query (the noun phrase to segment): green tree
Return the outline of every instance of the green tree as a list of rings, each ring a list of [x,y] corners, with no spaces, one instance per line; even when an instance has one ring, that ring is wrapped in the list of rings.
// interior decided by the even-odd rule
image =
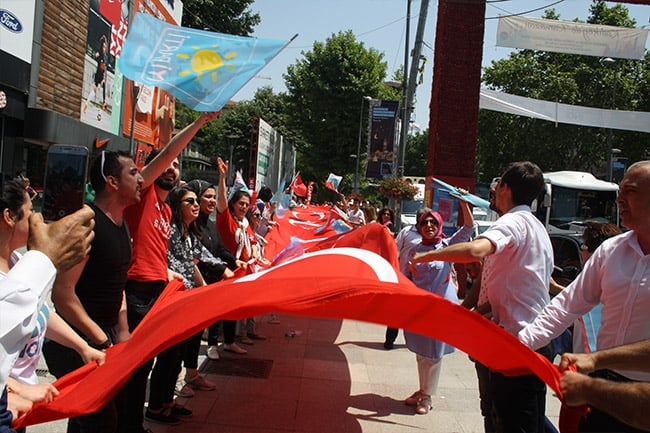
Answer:
[[[413,176],[419,176],[424,177],[426,174],[426,157],[428,150],[428,129],[413,135],[409,135],[405,149],[404,168],[404,175]]]
[[[291,133],[284,127],[286,114],[285,103],[285,96],[274,94],[270,87],[264,87],[257,90],[252,100],[239,102],[227,108],[217,120],[206,125],[201,130],[204,143],[203,148],[204,152],[214,158],[220,156],[225,160],[231,160],[235,169],[242,170],[245,180],[249,175],[249,170],[251,141],[257,124],[257,119],[261,118],[283,134],[287,140],[291,140]],[[230,146],[232,146],[232,160],[231,157]]]
[[[242,36],[249,36],[253,33],[254,27],[260,23],[260,17],[258,13],[253,13],[248,9],[255,0],[185,0],[183,3],[183,14],[182,25],[185,27]]]
[[[320,185],[330,172],[348,175],[343,184],[344,190],[349,190],[356,160],[349,156],[357,153],[360,112],[363,96],[376,98],[387,90],[383,82],[386,76],[387,64],[383,60],[383,55],[374,49],[367,49],[350,31],[335,33],[324,42],[315,42],[312,51],[302,53],[304,57],[288,67],[285,76],[288,108],[287,129],[292,132],[298,152],[297,167],[302,171],[304,180],[313,180]],[[367,116],[362,116],[362,133],[366,130]],[[362,139],[365,144],[365,135]],[[362,109],[367,110],[367,105]]]
[[[489,88],[512,94],[544,100],[589,107],[637,111],[649,111],[649,94],[648,53],[644,61],[618,59],[614,62],[605,62],[596,57],[528,50],[519,50],[506,59],[492,62],[490,67],[485,68],[482,81]],[[535,161],[544,171],[571,170],[590,171],[600,176],[605,176],[608,151],[608,129],[555,123],[486,110],[480,112],[477,166],[480,180],[486,181],[499,174],[508,162],[525,159]],[[619,4],[609,7],[602,0],[592,3],[588,23],[633,27],[636,23],[629,16],[627,8]],[[650,143],[648,135],[630,131],[614,130],[612,145],[632,160],[647,158],[644,154]],[[546,19],[560,19],[554,10],[547,10]]]

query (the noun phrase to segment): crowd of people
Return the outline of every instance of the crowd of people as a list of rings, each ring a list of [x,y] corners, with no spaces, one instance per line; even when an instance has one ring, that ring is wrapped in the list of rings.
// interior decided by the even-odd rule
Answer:
[[[59,378],[91,361],[103,364],[107,348],[126,340],[150,310],[170,280],[181,280],[186,290],[256,271],[271,264],[264,254],[266,236],[277,224],[272,190],[263,187],[255,196],[244,186],[226,189],[227,162],[218,157],[219,183],[215,185],[197,178],[181,185],[178,155],[202,125],[216,118],[214,113],[204,113],[160,150],[152,152],[141,171],[127,153],[103,151],[94,159],[89,172],[95,200],[74,214],[47,225],[39,214],[32,214],[30,196],[25,184],[12,180],[3,188],[0,224],[0,301],[3,311],[0,352],[0,432],[11,431],[11,420],[39,401],[49,402],[59,393],[51,384],[39,384],[34,373],[42,352],[53,375]],[[631,165],[621,182],[618,202],[622,223],[629,231],[623,234],[604,224],[588,223],[584,233],[584,269],[566,288],[552,282],[553,252],[548,232],[530,210],[544,186],[542,171],[532,162],[516,162],[507,167],[491,189],[490,205],[501,217],[478,237],[469,203],[459,200],[460,227],[451,237],[443,235],[443,216],[428,207],[418,210],[415,225],[396,230],[395,212],[391,208],[368,205],[356,194],[337,203],[352,229],[368,224],[382,224],[395,238],[401,272],[420,288],[459,304],[455,264],[467,264],[475,280],[463,305],[484,316],[551,361],[558,354],[552,342],[595,306],[602,305],[602,320],[596,352],[588,354],[561,353],[562,391],[566,404],[592,406],[580,422],[580,431],[636,432],[650,429],[650,424],[637,409],[650,402],[650,327],[643,314],[650,306],[648,279],[650,275],[650,160]],[[167,349],[137,369],[119,393],[98,412],[69,419],[68,432],[146,432],[144,420],[174,426],[193,414],[191,410],[175,402],[175,395],[190,397],[197,391],[215,391],[216,385],[199,373],[198,360],[203,331]],[[508,376],[475,362],[485,432],[548,432],[546,413],[546,385],[535,375]],[[443,356],[455,350],[446,343],[405,330],[406,347],[414,353],[420,388],[403,401],[418,414],[429,414],[437,390]],[[259,332],[257,318],[250,317],[239,320],[222,320],[209,327],[207,357],[217,361],[220,349],[242,356],[249,352],[239,344],[250,345],[267,338]],[[392,350],[399,330],[387,327],[384,348]],[[14,251],[25,244],[29,251],[21,257]],[[55,312],[46,306],[50,291]],[[184,387],[177,386],[184,368]],[[216,223],[209,218],[216,211]]]

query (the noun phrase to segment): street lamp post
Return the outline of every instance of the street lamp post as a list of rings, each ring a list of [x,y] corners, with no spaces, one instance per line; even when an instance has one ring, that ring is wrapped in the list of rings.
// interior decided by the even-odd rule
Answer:
[[[228,170],[226,176],[226,185],[232,187],[234,184],[234,164],[233,160],[234,154],[234,144],[235,140],[240,136],[232,134],[225,137],[228,139],[229,147],[229,151]]]
[[[363,96],[361,99],[361,103],[359,121],[358,144],[357,148],[356,157],[356,163],[354,185],[354,192],[358,193],[360,185],[360,159],[362,138],[363,122],[363,110],[365,101],[370,101],[373,99],[368,96]]]
[[[614,152],[613,145],[613,138],[614,140],[613,130],[610,125],[608,132],[607,141],[607,180],[612,183],[613,175],[613,156]],[[614,77],[612,87],[612,93],[611,110],[616,110],[616,94],[618,78],[618,71],[619,70],[615,69],[614,73]],[[600,59],[601,65],[611,65],[611,67],[616,68],[616,62],[617,61],[609,57]]]
[[[411,0],[407,0],[407,10],[405,34],[404,70],[402,85],[403,112],[401,130],[397,152],[395,152],[396,159],[395,170],[396,176],[401,178],[404,174],[404,160],[405,150],[408,138],[408,129],[410,121],[410,105],[408,88],[409,78],[409,53],[410,45],[409,41],[410,31]],[[399,220],[396,227],[400,228]]]

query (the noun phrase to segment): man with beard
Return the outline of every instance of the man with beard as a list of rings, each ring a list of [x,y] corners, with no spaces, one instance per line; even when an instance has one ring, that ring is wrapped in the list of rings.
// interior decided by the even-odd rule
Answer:
[[[132,332],[152,307],[170,280],[181,277],[167,269],[167,253],[170,231],[171,209],[165,201],[170,190],[177,186],[180,178],[179,162],[177,157],[198,131],[201,126],[217,117],[217,113],[203,113],[199,118],[176,135],[159,153],[155,151],[150,154],[141,173],[144,180],[141,189],[141,201],[125,210],[125,216],[133,241],[133,250],[125,288],[129,331]],[[158,355],[155,366],[152,371],[153,359],[136,370],[125,387],[125,391],[129,397],[129,404],[125,414],[125,419],[120,421],[120,428],[127,432],[143,432],[143,410],[149,373],[151,370],[150,397],[147,412],[147,420],[169,425],[180,423],[179,416],[191,416],[191,411],[179,406],[174,406],[173,399],[175,385],[177,380],[178,351],[177,346]]]

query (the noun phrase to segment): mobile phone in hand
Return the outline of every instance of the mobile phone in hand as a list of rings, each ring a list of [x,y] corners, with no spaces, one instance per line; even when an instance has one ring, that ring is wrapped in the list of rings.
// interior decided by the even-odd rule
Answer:
[[[55,221],[80,209],[84,203],[88,168],[89,152],[87,148],[83,146],[55,144],[49,147],[47,154],[44,181],[43,203],[42,214],[45,221]]]

